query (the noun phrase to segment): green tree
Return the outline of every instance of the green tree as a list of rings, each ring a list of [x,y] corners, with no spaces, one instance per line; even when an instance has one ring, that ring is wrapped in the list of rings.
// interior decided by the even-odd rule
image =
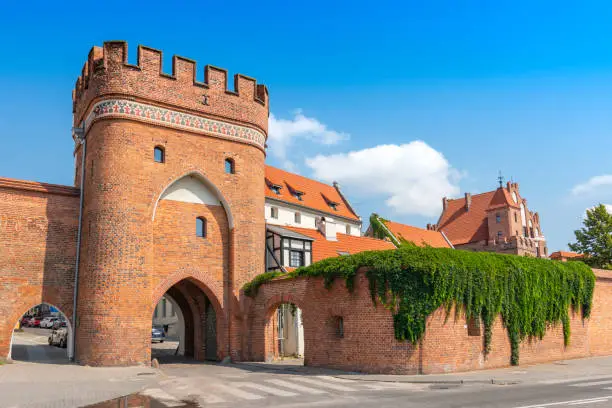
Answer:
[[[571,250],[585,255],[584,262],[594,267],[599,268],[612,269],[612,215],[602,203],[586,212],[586,217],[583,222],[583,227],[579,230],[575,230],[576,243],[570,243],[569,246]]]

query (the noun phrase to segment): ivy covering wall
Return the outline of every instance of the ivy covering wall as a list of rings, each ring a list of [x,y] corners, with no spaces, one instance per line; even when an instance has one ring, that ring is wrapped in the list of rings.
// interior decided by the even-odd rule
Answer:
[[[479,252],[472,252],[442,248],[421,247],[405,245],[396,250],[363,252],[353,255],[326,259],[291,272],[289,276],[322,277],[328,288],[338,277],[344,279],[348,290],[353,291],[356,273],[361,267],[365,267],[373,301],[381,303],[393,313],[395,338],[416,343],[424,336],[427,317],[440,307],[444,307],[449,313],[453,305],[457,306],[457,312],[463,311],[468,319],[480,318],[484,326],[484,343],[485,353],[489,353],[492,327],[496,317],[500,315],[508,333],[512,349],[511,364],[516,365],[519,361],[519,344],[527,337],[543,338],[549,326],[563,324],[565,344],[570,344],[570,310],[576,311],[586,318],[590,315],[596,276],[589,267],[580,262],[565,263],[543,259]],[[261,275],[243,288],[250,297],[256,295],[258,286],[267,281],[284,274],[277,272]]]

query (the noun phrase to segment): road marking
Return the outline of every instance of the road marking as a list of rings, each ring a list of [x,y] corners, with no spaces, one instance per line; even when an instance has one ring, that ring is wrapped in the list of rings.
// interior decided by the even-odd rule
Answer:
[[[600,399],[598,400],[592,400],[588,401],[576,402],[568,404],[569,405],[571,406],[576,405],[592,404],[593,403],[605,402],[608,400],[606,399]]]
[[[185,404],[179,400],[175,397],[170,394],[159,388],[152,388],[144,390],[141,394],[147,396],[154,398],[158,400],[165,405],[169,407],[181,407]]]
[[[317,376],[317,378],[328,381],[332,381],[342,383],[353,383],[356,381],[347,379],[331,376],[319,375],[321,376]]]
[[[361,385],[365,388],[373,390],[381,390],[400,389],[416,391],[422,391],[424,387],[422,385],[409,383],[395,382],[370,382],[364,381]]]
[[[255,383],[249,382],[242,382],[233,384],[238,384],[242,387],[248,387],[256,389],[274,395],[278,396],[289,397],[298,396],[299,394],[292,392],[270,387],[263,385]]]
[[[288,381],[277,379],[264,380],[269,383],[270,383],[290,389],[310,394],[325,394],[328,392],[326,391],[312,388],[293,383]]]
[[[202,394],[198,393],[197,396],[198,401],[200,402],[200,401],[206,404],[209,404],[222,403],[227,401],[217,395],[211,394]]]
[[[263,399],[264,397],[260,395],[251,393],[232,387],[222,384],[215,384],[215,387],[220,389],[224,392],[232,395],[239,398],[250,400],[254,400]]]
[[[577,403],[582,403],[603,402],[609,400],[612,396],[604,396],[606,397],[601,397],[588,399],[574,400],[558,402],[550,403],[538,404],[526,406],[514,407],[517,408],[541,408],[554,406],[565,405],[569,405]]]
[[[606,381],[600,381],[581,383],[576,384],[572,384],[569,386],[576,387],[584,387],[595,386],[612,384],[612,380],[608,380]]]
[[[539,381],[540,384],[546,384],[550,385],[570,383],[578,382],[583,381],[591,381],[598,380],[611,379],[612,377],[609,375],[604,375],[600,376],[575,377],[568,379],[547,380]]]
[[[337,384],[333,384],[319,380],[316,380],[311,378],[307,378],[300,376],[296,376],[292,378],[297,381],[304,382],[313,385],[317,385],[317,386],[331,389],[339,391],[356,391],[355,389],[341,385]]]

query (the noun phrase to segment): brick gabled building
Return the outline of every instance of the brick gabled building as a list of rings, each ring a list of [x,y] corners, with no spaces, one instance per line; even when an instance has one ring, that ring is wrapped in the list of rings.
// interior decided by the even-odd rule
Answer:
[[[453,199],[443,198],[443,210],[437,225],[429,225],[428,229],[440,231],[446,235],[455,248],[479,251],[488,251],[511,254],[544,257],[548,257],[545,237],[542,232],[538,213],[530,211],[527,206],[527,200],[520,195],[518,183],[509,183],[504,187],[500,187],[495,190],[474,195],[467,192],[463,198]]]

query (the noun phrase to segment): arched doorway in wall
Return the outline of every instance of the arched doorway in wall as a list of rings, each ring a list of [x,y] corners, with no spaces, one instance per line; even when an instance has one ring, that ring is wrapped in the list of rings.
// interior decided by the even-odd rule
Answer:
[[[8,358],[17,361],[34,362],[52,364],[68,364],[72,358],[73,330],[71,323],[63,312],[55,306],[47,303],[42,303],[27,310],[15,323],[11,340],[11,345]]]
[[[193,278],[186,278],[178,282],[169,288],[161,298],[154,309],[152,318],[151,357],[162,363],[172,362],[182,360],[219,361],[219,346],[222,333],[219,303],[212,293],[200,282]]]
[[[290,302],[284,302],[276,304],[268,310],[266,328],[266,359],[270,362],[280,362],[298,365],[303,365],[306,348],[304,333],[303,318],[303,314],[302,309],[295,304]]]

